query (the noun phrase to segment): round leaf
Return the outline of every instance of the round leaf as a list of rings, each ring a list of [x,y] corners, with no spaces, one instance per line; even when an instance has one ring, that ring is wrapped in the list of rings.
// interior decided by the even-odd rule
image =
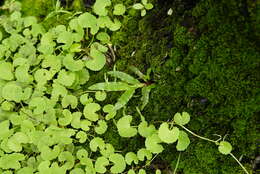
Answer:
[[[158,133],[159,138],[164,142],[169,144],[171,143],[175,143],[173,142],[177,141],[179,134],[179,130],[177,127],[173,127],[170,131],[169,128],[169,127],[168,123],[162,123],[159,128]]]
[[[225,141],[221,141],[218,147],[219,152],[225,155],[226,155],[230,154],[232,150],[232,146],[229,142]]]

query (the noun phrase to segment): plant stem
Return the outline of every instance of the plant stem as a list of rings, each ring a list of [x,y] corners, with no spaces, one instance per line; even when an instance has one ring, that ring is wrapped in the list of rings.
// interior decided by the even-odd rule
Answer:
[[[246,174],[250,174],[249,173],[246,169],[235,156],[231,153],[229,154],[233,157],[231,158],[234,158],[236,161],[241,167],[245,172]]]
[[[188,129],[182,125],[178,125],[180,126],[188,132],[193,135],[199,138],[207,141],[212,142],[216,144],[217,144],[217,141],[206,138],[198,135]]]
[[[176,174],[178,167],[181,155],[181,153],[179,153],[179,154],[175,168],[173,174]]]

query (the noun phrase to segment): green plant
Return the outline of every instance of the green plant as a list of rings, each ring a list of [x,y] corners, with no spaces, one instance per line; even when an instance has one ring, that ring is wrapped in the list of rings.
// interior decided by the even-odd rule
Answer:
[[[152,3],[148,3],[148,0],[142,0],[141,3],[135,3],[133,6],[133,8],[137,10],[141,10],[141,16],[145,16],[147,12],[145,11],[150,10],[153,8],[153,4]]]
[[[98,83],[88,87],[90,91],[83,90],[91,79],[91,74],[102,69],[106,62],[105,54],[109,49],[105,46],[110,43],[110,37],[106,30],[115,31],[121,27],[120,21],[109,16],[106,7],[111,5],[110,0],[103,1],[97,0],[93,7],[94,14],[87,12],[74,16],[67,26],[59,25],[46,31],[35,17],[22,17],[20,11],[14,11],[11,15],[1,19],[0,24],[4,31],[1,38],[0,53],[0,101],[1,105],[0,112],[0,172],[4,174],[16,173],[23,174],[67,173],[76,174],[86,173],[90,174],[97,173],[121,173],[126,172],[130,174],[137,173],[142,174],[146,173],[146,169],[156,156],[164,150],[163,143],[170,144],[177,142],[176,149],[181,152],[186,149],[190,142],[188,135],[177,127],[178,126],[198,137],[216,143],[219,147],[219,151],[224,154],[231,154],[231,145],[225,141],[214,141],[198,136],[183,126],[191,120],[189,114],[185,112],[181,114],[177,113],[174,117],[174,121],[161,123],[157,130],[155,125],[148,123],[137,108],[141,122],[135,126],[131,125],[133,117],[125,113],[121,116],[119,110],[125,106],[138,88],[142,88],[142,110],[149,100],[149,92],[155,86],[146,83],[150,80],[149,72],[145,75],[135,68],[132,68],[144,82],[140,81],[125,73],[114,70],[106,73],[116,79],[111,82],[107,81],[103,83]],[[144,147],[133,152],[121,153],[117,151],[110,142],[106,142],[103,136],[111,122],[114,123],[119,136],[126,138],[134,137],[138,134],[145,139]],[[107,91],[124,91],[115,104],[104,104],[103,102],[107,97]],[[121,4],[114,7],[114,15],[121,15],[125,13]],[[154,173],[159,174],[161,170],[157,169]]]

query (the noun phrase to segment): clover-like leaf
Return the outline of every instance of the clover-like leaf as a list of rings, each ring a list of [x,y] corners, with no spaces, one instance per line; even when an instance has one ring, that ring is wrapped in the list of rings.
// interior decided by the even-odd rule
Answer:
[[[138,164],[139,161],[137,155],[133,152],[128,152],[125,156],[125,160],[126,164],[131,165],[133,161],[135,164]]]
[[[11,137],[9,138],[11,139],[9,139],[7,144],[8,146],[12,151],[19,152],[22,150],[22,145],[20,144],[24,143],[28,143],[29,141],[29,139],[27,135],[21,132],[17,132]]]
[[[97,39],[101,41],[101,42],[106,44],[109,43],[110,43],[110,37],[107,33],[103,32],[99,32],[96,37]]]
[[[80,143],[84,143],[87,139],[87,135],[84,131],[80,131],[76,134],[76,138],[80,140],[79,141]]]
[[[174,116],[174,121],[176,124],[183,125],[187,124],[190,120],[190,115],[186,112],[182,112],[182,114],[178,113],[177,112]]]
[[[117,112],[115,109],[114,105],[108,104],[104,106],[103,109],[104,112],[107,113],[105,117],[106,120],[110,120],[110,119],[114,118]]]
[[[158,143],[161,143],[162,142],[158,135],[155,132],[154,134],[146,138],[145,143],[146,148],[153,153],[157,154],[162,152],[164,149],[162,145]]]
[[[114,9],[113,14],[116,15],[123,15],[125,13],[126,9],[126,7],[122,4],[116,4],[114,7]]]
[[[104,134],[106,131],[108,127],[106,121],[102,120],[100,120],[98,121],[98,125],[99,126],[95,127],[95,132],[98,134]]]
[[[70,124],[72,120],[72,115],[70,111],[71,110],[66,109],[62,111],[62,115],[65,117],[60,117],[58,121],[59,123],[59,125],[64,126],[66,126]]]
[[[92,121],[86,120],[81,120],[80,123],[80,128],[85,131],[89,131],[90,130],[91,122]]]
[[[143,148],[142,148],[138,150],[137,155],[137,156],[140,161],[144,161],[145,160],[145,156],[147,160],[153,159],[152,158],[152,154],[150,150]]]
[[[88,151],[82,148],[83,149],[79,149],[76,154],[76,157],[81,161],[79,162],[83,165],[86,165],[88,162],[88,158],[89,160],[88,155]]]
[[[80,121],[82,114],[81,112],[74,112],[73,114],[72,112],[72,117],[71,126],[76,129],[79,129],[81,126],[81,119]]]
[[[85,66],[89,69],[93,71],[97,71],[101,70],[104,66],[106,62],[106,58],[104,54],[98,50],[94,48],[93,47],[90,51],[89,59],[85,61]]]
[[[117,128],[120,136],[123,137],[132,137],[136,135],[137,133],[137,132],[136,128],[131,127],[131,125],[130,124],[132,120],[132,116],[128,115],[124,116],[118,120],[117,124]]]
[[[158,133],[159,138],[164,142],[169,144],[172,143],[176,142],[178,138],[179,134],[179,129],[177,127],[173,127],[170,131],[168,123],[162,123],[159,128]]]
[[[121,154],[115,153],[109,156],[109,160],[115,164],[110,168],[111,173],[121,173],[125,170],[126,166],[125,160],[123,156]]]
[[[98,32],[99,28],[99,26],[97,24],[97,20],[95,16],[87,12],[86,12],[82,14],[78,17],[79,25],[84,28],[90,28],[91,30],[91,34],[94,35]]]
[[[39,148],[39,149],[41,152],[41,158],[44,160],[52,160],[58,157],[61,151],[60,147],[57,145],[53,147],[53,149],[49,147],[46,145],[41,145]]]
[[[21,161],[25,159],[25,156],[23,154],[17,153],[14,153],[10,154],[6,154],[0,158],[0,168],[5,169],[13,169],[17,170],[17,169],[21,168],[21,165],[19,161]]]
[[[2,97],[7,100],[10,101],[20,102],[23,98],[23,91],[22,87],[18,85],[15,83],[9,82],[11,83],[7,83],[2,89]]]
[[[84,64],[82,60],[75,60],[73,59],[73,55],[71,54],[67,54],[63,59],[63,64],[68,70],[73,71],[80,71],[82,68],[83,70]]]
[[[72,109],[75,109],[77,107],[78,103],[77,97],[76,97],[73,95],[66,95],[62,100],[62,107],[65,108],[66,108],[70,105]]]
[[[140,169],[138,172],[138,174],[146,174],[146,171],[144,169]]]
[[[131,170],[128,170],[127,174],[135,174],[135,173],[134,169],[129,169]]]
[[[100,153],[105,157],[107,158],[112,154],[114,154],[115,150],[112,144],[106,143],[104,147],[105,148],[100,149]]]
[[[105,91],[97,91],[95,94],[95,96],[96,100],[100,101],[104,101],[105,100],[107,95]]]
[[[58,82],[63,85],[67,87],[72,86],[76,78],[76,76],[74,72],[68,72],[64,70],[61,70],[58,75],[57,82]]]
[[[105,144],[103,139],[99,137],[96,137],[92,139],[89,144],[90,145],[90,149],[94,152],[98,151],[97,150],[97,148],[102,149],[106,148],[105,147]]]
[[[221,141],[219,144],[218,148],[219,152],[225,155],[226,155],[230,154],[232,150],[232,146],[229,142],[225,141]]]
[[[62,31],[64,32],[59,33],[57,40],[58,43],[62,43],[66,45],[64,45],[65,47],[63,48],[69,49],[73,42],[73,38],[74,40],[72,33],[67,31]]]
[[[10,124],[9,120],[4,120],[6,121],[1,121],[0,124],[0,131],[1,129],[0,134],[0,140],[2,140],[7,138],[13,134],[13,130],[12,129],[10,130],[9,128]]]
[[[93,100],[90,96],[89,98],[89,94],[87,93],[80,96],[80,101],[82,105],[86,105],[86,104],[94,102],[93,101]]]
[[[178,142],[176,146],[176,147],[178,151],[182,151],[186,150],[190,143],[189,137],[188,136],[186,132],[182,131],[180,131],[179,134],[178,138]]]
[[[92,121],[97,121],[99,117],[99,116],[96,112],[100,110],[101,108],[99,104],[95,103],[89,103],[85,105],[83,113],[86,118]]]
[[[109,160],[106,158],[102,156],[103,157],[98,157],[95,163],[95,168],[96,172],[101,173],[105,173],[107,169],[106,170],[106,166],[110,165],[109,164]]]
[[[14,77],[13,72],[13,68],[11,63],[10,62],[0,61],[0,79],[5,80],[12,80]]]
[[[111,1],[109,0],[96,0],[95,4],[93,6],[93,10],[97,15],[102,16],[106,16],[108,12],[106,9],[106,7],[111,5]]]
[[[75,161],[74,156],[70,153],[72,152],[66,151],[64,151],[60,153],[58,157],[59,161],[64,163],[65,161],[65,163],[62,167],[68,170],[72,168],[73,168]]]
[[[133,8],[137,10],[140,10],[144,8],[143,4],[139,3],[137,3],[133,5]]]
[[[148,127],[148,123],[146,121],[142,121],[138,126],[138,132],[141,136],[146,137],[146,138],[150,136],[156,132],[156,129],[154,125],[149,125]]]

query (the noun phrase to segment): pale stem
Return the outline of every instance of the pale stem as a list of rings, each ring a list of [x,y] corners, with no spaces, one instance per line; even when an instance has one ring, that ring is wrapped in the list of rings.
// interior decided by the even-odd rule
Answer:
[[[245,172],[246,174],[250,174],[249,173],[246,169],[242,164],[243,163],[239,163],[241,162],[231,153],[229,154],[233,157],[231,158],[234,158],[236,161],[241,167]]]
[[[173,174],[176,174],[178,167],[180,159],[181,153],[179,153],[179,154],[175,168]]]
[[[199,138],[207,141],[212,142],[216,144],[217,142],[217,141],[206,138],[198,135],[188,129],[182,125],[178,125],[180,126],[188,132],[193,135]]]

